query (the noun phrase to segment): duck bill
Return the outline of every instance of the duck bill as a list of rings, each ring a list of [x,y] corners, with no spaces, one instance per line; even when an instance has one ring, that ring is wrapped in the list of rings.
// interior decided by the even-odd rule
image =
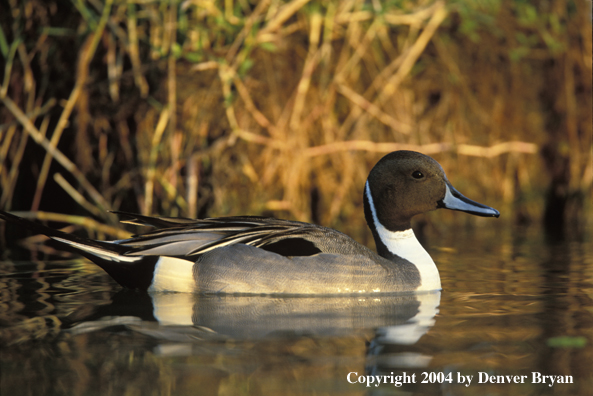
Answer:
[[[461,211],[475,215],[485,217],[499,217],[500,213],[495,209],[469,199],[464,196],[448,183],[446,183],[446,191],[445,196],[442,200],[438,202],[438,207],[453,210]]]

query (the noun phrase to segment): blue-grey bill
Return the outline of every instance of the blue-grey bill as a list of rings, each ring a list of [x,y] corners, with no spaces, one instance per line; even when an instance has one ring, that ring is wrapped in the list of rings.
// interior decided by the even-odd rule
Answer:
[[[439,203],[438,207],[454,210],[461,211],[479,216],[488,217],[499,217],[500,214],[498,210],[466,198],[451,185],[447,182],[446,187],[446,193],[444,198]]]

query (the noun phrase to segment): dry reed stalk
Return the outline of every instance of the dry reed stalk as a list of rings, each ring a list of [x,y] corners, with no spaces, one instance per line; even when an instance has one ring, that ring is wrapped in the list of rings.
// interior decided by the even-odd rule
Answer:
[[[89,212],[98,217],[103,217],[103,213],[85,199],[83,195],[78,192],[60,173],[54,173],[54,179],[74,200],[78,204]]]
[[[311,77],[315,68],[317,67],[320,56],[320,52],[318,48],[320,36],[322,20],[321,15],[316,12],[311,15],[309,38],[309,50],[305,59],[302,74],[298,84],[294,101],[294,105],[292,106],[289,127],[295,132],[298,130],[304,107],[304,102],[311,83]]]
[[[145,182],[144,202],[142,206],[142,213],[145,215],[151,215],[153,208],[153,203],[154,181],[156,170],[156,165],[159,154],[159,150],[162,149],[162,138],[167,127],[169,119],[170,113],[169,109],[164,109],[160,114],[152,139],[147,172]]]
[[[139,43],[137,31],[137,22],[136,7],[133,2],[129,2],[128,5],[127,19],[128,37],[128,53],[130,57],[135,84],[138,88],[142,97],[147,97],[149,89],[147,81],[142,72],[142,61],[140,58]]]
[[[168,22],[165,29],[168,39],[165,43],[168,51],[167,64],[167,101],[169,109],[169,130],[170,136],[173,136],[176,130],[177,124],[177,111],[176,104],[177,100],[176,81],[176,56],[174,47],[176,43],[177,31],[176,25],[177,19],[177,2],[172,0],[169,5],[167,13],[167,18]]]
[[[17,131],[17,123],[13,123],[3,128],[2,128],[0,136],[0,172],[1,184],[4,192],[6,190],[6,186],[7,180],[4,179],[6,170],[5,168],[6,160],[12,141]]]
[[[456,152],[457,154],[478,157],[492,158],[507,153],[516,152],[514,153],[536,154],[539,148],[536,144],[525,142],[516,141],[499,143],[489,147],[461,144],[456,146],[449,143],[436,143],[423,145],[394,143],[377,143],[370,141],[343,141],[332,143],[327,145],[310,147],[305,150],[304,155],[310,157],[324,155],[344,151],[352,151],[352,150],[383,153],[387,153],[399,150],[408,150],[417,151],[429,155],[446,152]]]
[[[119,81],[121,77],[123,65],[121,61],[121,57],[118,57],[117,52],[116,42],[111,34],[107,34],[105,38],[107,49],[106,61],[107,65],[107,73],[109,81],[109,92],[112,102],[118,102],[120,97],[120,88]]]
[[[100,223],[88,217],[84,216],[67,215],[65,214],[40,211],[33,212],[31,211],[14,211],[12,213],[20,217],[28,219],[34,219],[42,221],[52,221],[65,223],[83,226],[86,229],[110,235],[118,239],[130,238],[131,234],[121,229]]]

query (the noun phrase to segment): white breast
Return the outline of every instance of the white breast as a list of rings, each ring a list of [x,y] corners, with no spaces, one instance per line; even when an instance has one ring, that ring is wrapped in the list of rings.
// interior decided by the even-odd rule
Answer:
[[[379,221],[373,201],[368,181],[367,182],[365,188],[372,214],[374,225],[381,240],[390,252],[413,263],[419,270],[421,277],[421,284],[416,291],[428,291],[441,289],[440,277],[438,269],[430,256],[418,241],[412,229],[401,231],[391,231],[384,227]]]

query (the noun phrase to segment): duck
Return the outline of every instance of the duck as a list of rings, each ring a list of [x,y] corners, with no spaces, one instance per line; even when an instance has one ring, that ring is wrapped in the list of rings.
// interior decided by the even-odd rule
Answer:
[[[376,253],[341,232],[327,227],[298,221],[256,216],[237,216],[197,219],[146,216],[124,212],[115,212],[123,223],[154,227],[149,232],[126,239],[111,241],[101,241],[63,232],[0,210],[0,219],[45,235],[67,248],[76,251],[99,266],[123,287],[151,292],[169,292],[246,295],[323,295],[425,292],[441,290],[440,276],[437,266],[415,236],[410,223],[414,216],[442,208],[484,217],[500,217],[498,210],[465,197],[453,187],[439,163],[431,157],[418,152],[403,150],[389,153],[379,160],[370,172],[363,189],[363,211],[376,245]]]

